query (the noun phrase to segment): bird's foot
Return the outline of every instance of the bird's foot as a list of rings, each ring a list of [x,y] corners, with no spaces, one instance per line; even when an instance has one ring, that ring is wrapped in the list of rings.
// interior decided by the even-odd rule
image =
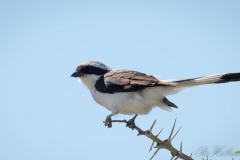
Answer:
[[[127,121],[126,127],[128,127],[133,130],[134,130],[135,126],[136,128],[135,121],[135,120],[138,115],[136,114],[133,118]]]
[[[109,128],[113,127],[112,126],[112,121],[111,116],[113,115],[109,115],[105,118],[107,119],[104,121],[105,126],[107,126]]]

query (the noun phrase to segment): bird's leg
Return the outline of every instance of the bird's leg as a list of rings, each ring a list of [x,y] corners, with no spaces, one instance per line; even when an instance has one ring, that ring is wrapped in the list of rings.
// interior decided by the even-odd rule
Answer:
[[[132,129],[133,130],[135,126],[135,120],[138,115],[139,114],[135,114],[133,118],[127,121],[126,127],[128,127]]]
[[[113,127],[112,126],[112,121],[111,117],[115,114],[111,114],[107,116],[104,122],[105,126],[107,126],[109,128]]]

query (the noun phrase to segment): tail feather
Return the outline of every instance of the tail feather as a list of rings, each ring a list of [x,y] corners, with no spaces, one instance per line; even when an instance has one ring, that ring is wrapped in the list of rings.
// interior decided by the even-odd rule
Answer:
[[[219,83],[226,83],[231,82],[240,81],[240,72],[238,73],[229,73],[213,75],[201,77],[189,79],[185,79],[172,81],[170,82],[176,85],[177,90],[181,90],[182,89],[191,87],[201,85]]]
[[[215,83],[224,83],[231,82],[240,81],[240,73],[228,73],[223,75],[222,75],[221,79]]]

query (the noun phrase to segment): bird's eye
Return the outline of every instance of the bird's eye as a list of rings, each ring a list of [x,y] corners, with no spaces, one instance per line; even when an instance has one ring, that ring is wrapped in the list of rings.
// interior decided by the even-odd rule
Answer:
[[[91,67],[87,66],[85,68],[84,66],[83,72],[89,74],[91,74]]]

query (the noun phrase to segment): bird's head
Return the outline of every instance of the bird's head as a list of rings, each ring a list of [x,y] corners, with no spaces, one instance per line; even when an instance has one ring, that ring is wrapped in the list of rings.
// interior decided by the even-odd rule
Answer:
[[[102,75],[106,73],[111,69],[102,63],[95,61],[89,61],[84,63],[83,63],[79,65],[76,69],[76,71],[70,76],[72,77],[79,78],[89,89],[95,85],[96,81]]]

